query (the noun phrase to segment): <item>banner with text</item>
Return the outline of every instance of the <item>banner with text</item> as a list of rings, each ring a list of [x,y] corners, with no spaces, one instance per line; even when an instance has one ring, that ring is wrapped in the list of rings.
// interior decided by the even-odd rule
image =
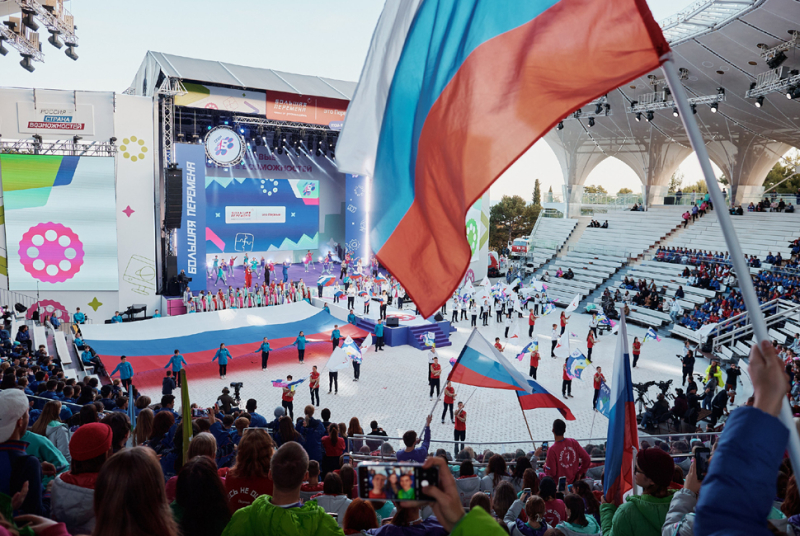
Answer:
[[[178,231],[177,249],[178,261],[178,270],[184,270],[187,276],[194,279],[189,285],[195,293],[206,289],[205,251],[206,213],[205,185],[206,179],[205,175],[206,165],[205,150],[202,145],[186,144],[176,144],[176,160],[183,173],[182,188],[182,194],[183,206],[181,227]]]
[[[345,245],[347,250],[356,258],[368,259],[370,253],[367,247],[367,197],[366,193],[367,185],[367,177],[363,175],[357,175],[347,174],[346,179]]]
[[[271,91],[267,91],[266,98],[266,117],[272,120],[287,121],[328,126],[334,128],[344,120],[349,101],[342,99],[337,99]]]
[[[183,82],[187,94],[175,96],[175,105],[189,107],[228,111],[232,112],[265,115],[265,93],[261,91],[251,91],[211,86],[195,83]]]

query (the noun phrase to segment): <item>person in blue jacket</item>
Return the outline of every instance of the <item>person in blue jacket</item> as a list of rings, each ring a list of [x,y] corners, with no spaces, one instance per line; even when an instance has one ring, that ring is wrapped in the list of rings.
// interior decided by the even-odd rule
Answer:
[[[28,330],[28,326],[24,325],[19,327],[16,337],[16,341],[27,348],[28,352],[32,352],[32,341],[30,337],[30,333]]]
[[[384,341],[384,328],[383,321],[379,319],[377,324],[375,326],[376,347],[376,351],[383,351]]]
[[[216,355],[212,358],[212,362],[218,359],[219,367],[219,373],[221,379],[226,377],[228,361],[232,359],[230,352],[225,348],[225,344],[221,342],[219,350],[214,354]]]
[[[125,355],[120,356],[121,361],[109,375],[109,377],[113,377],[116,372],[120,373],[121,382],[126,392],[131,385],[134,372],[132,365],[128,363]]]
[[[152,318],[161,318],[161,315],[158,309],[156,309],[154,314]]]
[[[75,312],[73,316],[73,321],[78,324],[84,324],[86,320],[86,318],[85,314],[81,312],[80,308],[78,307]]]
[[[304,362],[304,357],[306,341],[303,330],[302,332],[301,330],[296,340],[291,344],[297,346],[298,352],[299,362],[302,363]]]
[[[81,354],[81,359],[82,363],[86,366],[93,366],[96,374],[105,374],[105,370],[104,366],[98,357],[92,353],[92,349],[87,345],[82,345],[83,350]]]
[[[269,356],[271,350],[268,338],[264,337],[263,341],[258,349],[261,351],[262,363],[262,370],[266,370]]]
[[[774,534],[767,528],[767,516],[771,513],[775,491],[775,484],[788,442],[789,433],[778,417],[789,387],[783,364],[771,343],[767,341],[751,347],[749,372],[754,388],[754,407],[741,407],[732,411],[720,439],[698,498],[694,523],[694,534],[706,536],[749,536]]]
[[[282,268],[283,281],[284,283],[288,282],[288,269],[291,263],[287,260],[283,263]]]
[[[356,325],[357,323],[358,318],[354,313],[352,309],[351,309],[349,314],[347,318],[348,323],[352,325]]]
[[[338,328],[338,325],[335,325],[334,329],[332,332],[331,338],[332,344],[332,350],[334,350],[339,346],[340,336],[340,332]]]
[[[172,367],[173,376],[175,377],[176,387],[181,387],[181,376],[180,372],[184,366],[188,366],[182,355],[180,354],[178,349],[176,349],[166,365],[165,364],[164,368]]]
[[[115,315],[112,317],[111,322],[112,323],[121,323],[124,321],[123,320],[119,312],[120,311],[115,311]]]
[[[305,438],[305,449],[310,459],[322,463],[323,451],[321,439],[328,434],[321,421],[317,420],[313,416],[315,408],[312,404],[305,407],[305,416],[302,420],[298,419],[298,423],[295,429]]]

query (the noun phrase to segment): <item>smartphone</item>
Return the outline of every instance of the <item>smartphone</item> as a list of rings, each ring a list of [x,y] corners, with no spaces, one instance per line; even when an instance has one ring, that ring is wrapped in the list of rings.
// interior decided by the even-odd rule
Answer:
[[[698,447],[693,447],[693,452],[695,460],[695,468],[698,480],[702,482],[708,471],[708,466],[710,455],[710,449],[706,447]]]
[[[531,489],[529,488],[524,488],[522,491],[522,495],[530,494],[531,493]]]
[[[559,478],[557,486],[557,491],[563,494],[566,490],[566,478],[567,477],[563,476]]]
[[[378,501],[395,500],[431,502],[435,499],[421,492],[423,487],[438,484],[438,469],[434,467],[429,469],[424,469],[419,465],[394,462],[365,462],[358,465],[357,469],[359,498]]]
[[[569,493],[573,493],[573,485],[571,484],[570,483],[567,487],[567,490]]]
[[[541,452],[540,456],[542,459],[546,459],[547,453],[549,447],[549,443],[545,441],[546,442],[542,442],[541,448]]]
[[[350,455],[346,453],[343,456],[343,464],[349,464],[350,462]]]

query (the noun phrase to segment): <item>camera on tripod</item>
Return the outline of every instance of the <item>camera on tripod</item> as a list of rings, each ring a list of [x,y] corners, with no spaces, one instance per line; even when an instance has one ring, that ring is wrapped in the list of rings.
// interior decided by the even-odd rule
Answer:
[[[232,382],[231,384],[230,382],[230,387],[234,388],[234,401],[237,405],[239,404],[241,400],[240,395],[240,391],[243,387],[243,382]]]
[[[656,381],[649,381],[643,384],[641,383],[633,383],[633,387],[638,391],[640,397],[647,393],[648,389],[654,385],[656,385]]]
[[[673,382],[671,379],[667,381],[661,381],[657,383],[657,385],[661,391],[664,396],[668,398],[670,397],[674,398],[674,395],[673,395],[669,393],[668,392]]]

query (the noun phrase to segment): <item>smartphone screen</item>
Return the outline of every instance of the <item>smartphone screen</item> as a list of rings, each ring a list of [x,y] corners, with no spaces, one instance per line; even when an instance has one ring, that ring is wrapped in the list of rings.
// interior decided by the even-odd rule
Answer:
[[[708,464],[710,456],[710,449],[706,447],[695,447],[694,449],[695,464],[695,468],[698,480],[702,481],[705,477],[708,471]]]
[[[398,463],[369,463],[358,464],[358,477],[359,497],[368,500],[384,500],[433,501],[432,497],[425,495],[422,491],[423,486],[436,485],[438,481],[438,472],[437,468],[425,469],[418,465]]]
[[[557,487],[557,491],[563,493],[566,491],[566,478],[567,477],[563,476],[559,478]]]
[[[350,462],[350,458],[349,454],[344,454],[343,457],[343,463],[345,464],[349,464]]]

